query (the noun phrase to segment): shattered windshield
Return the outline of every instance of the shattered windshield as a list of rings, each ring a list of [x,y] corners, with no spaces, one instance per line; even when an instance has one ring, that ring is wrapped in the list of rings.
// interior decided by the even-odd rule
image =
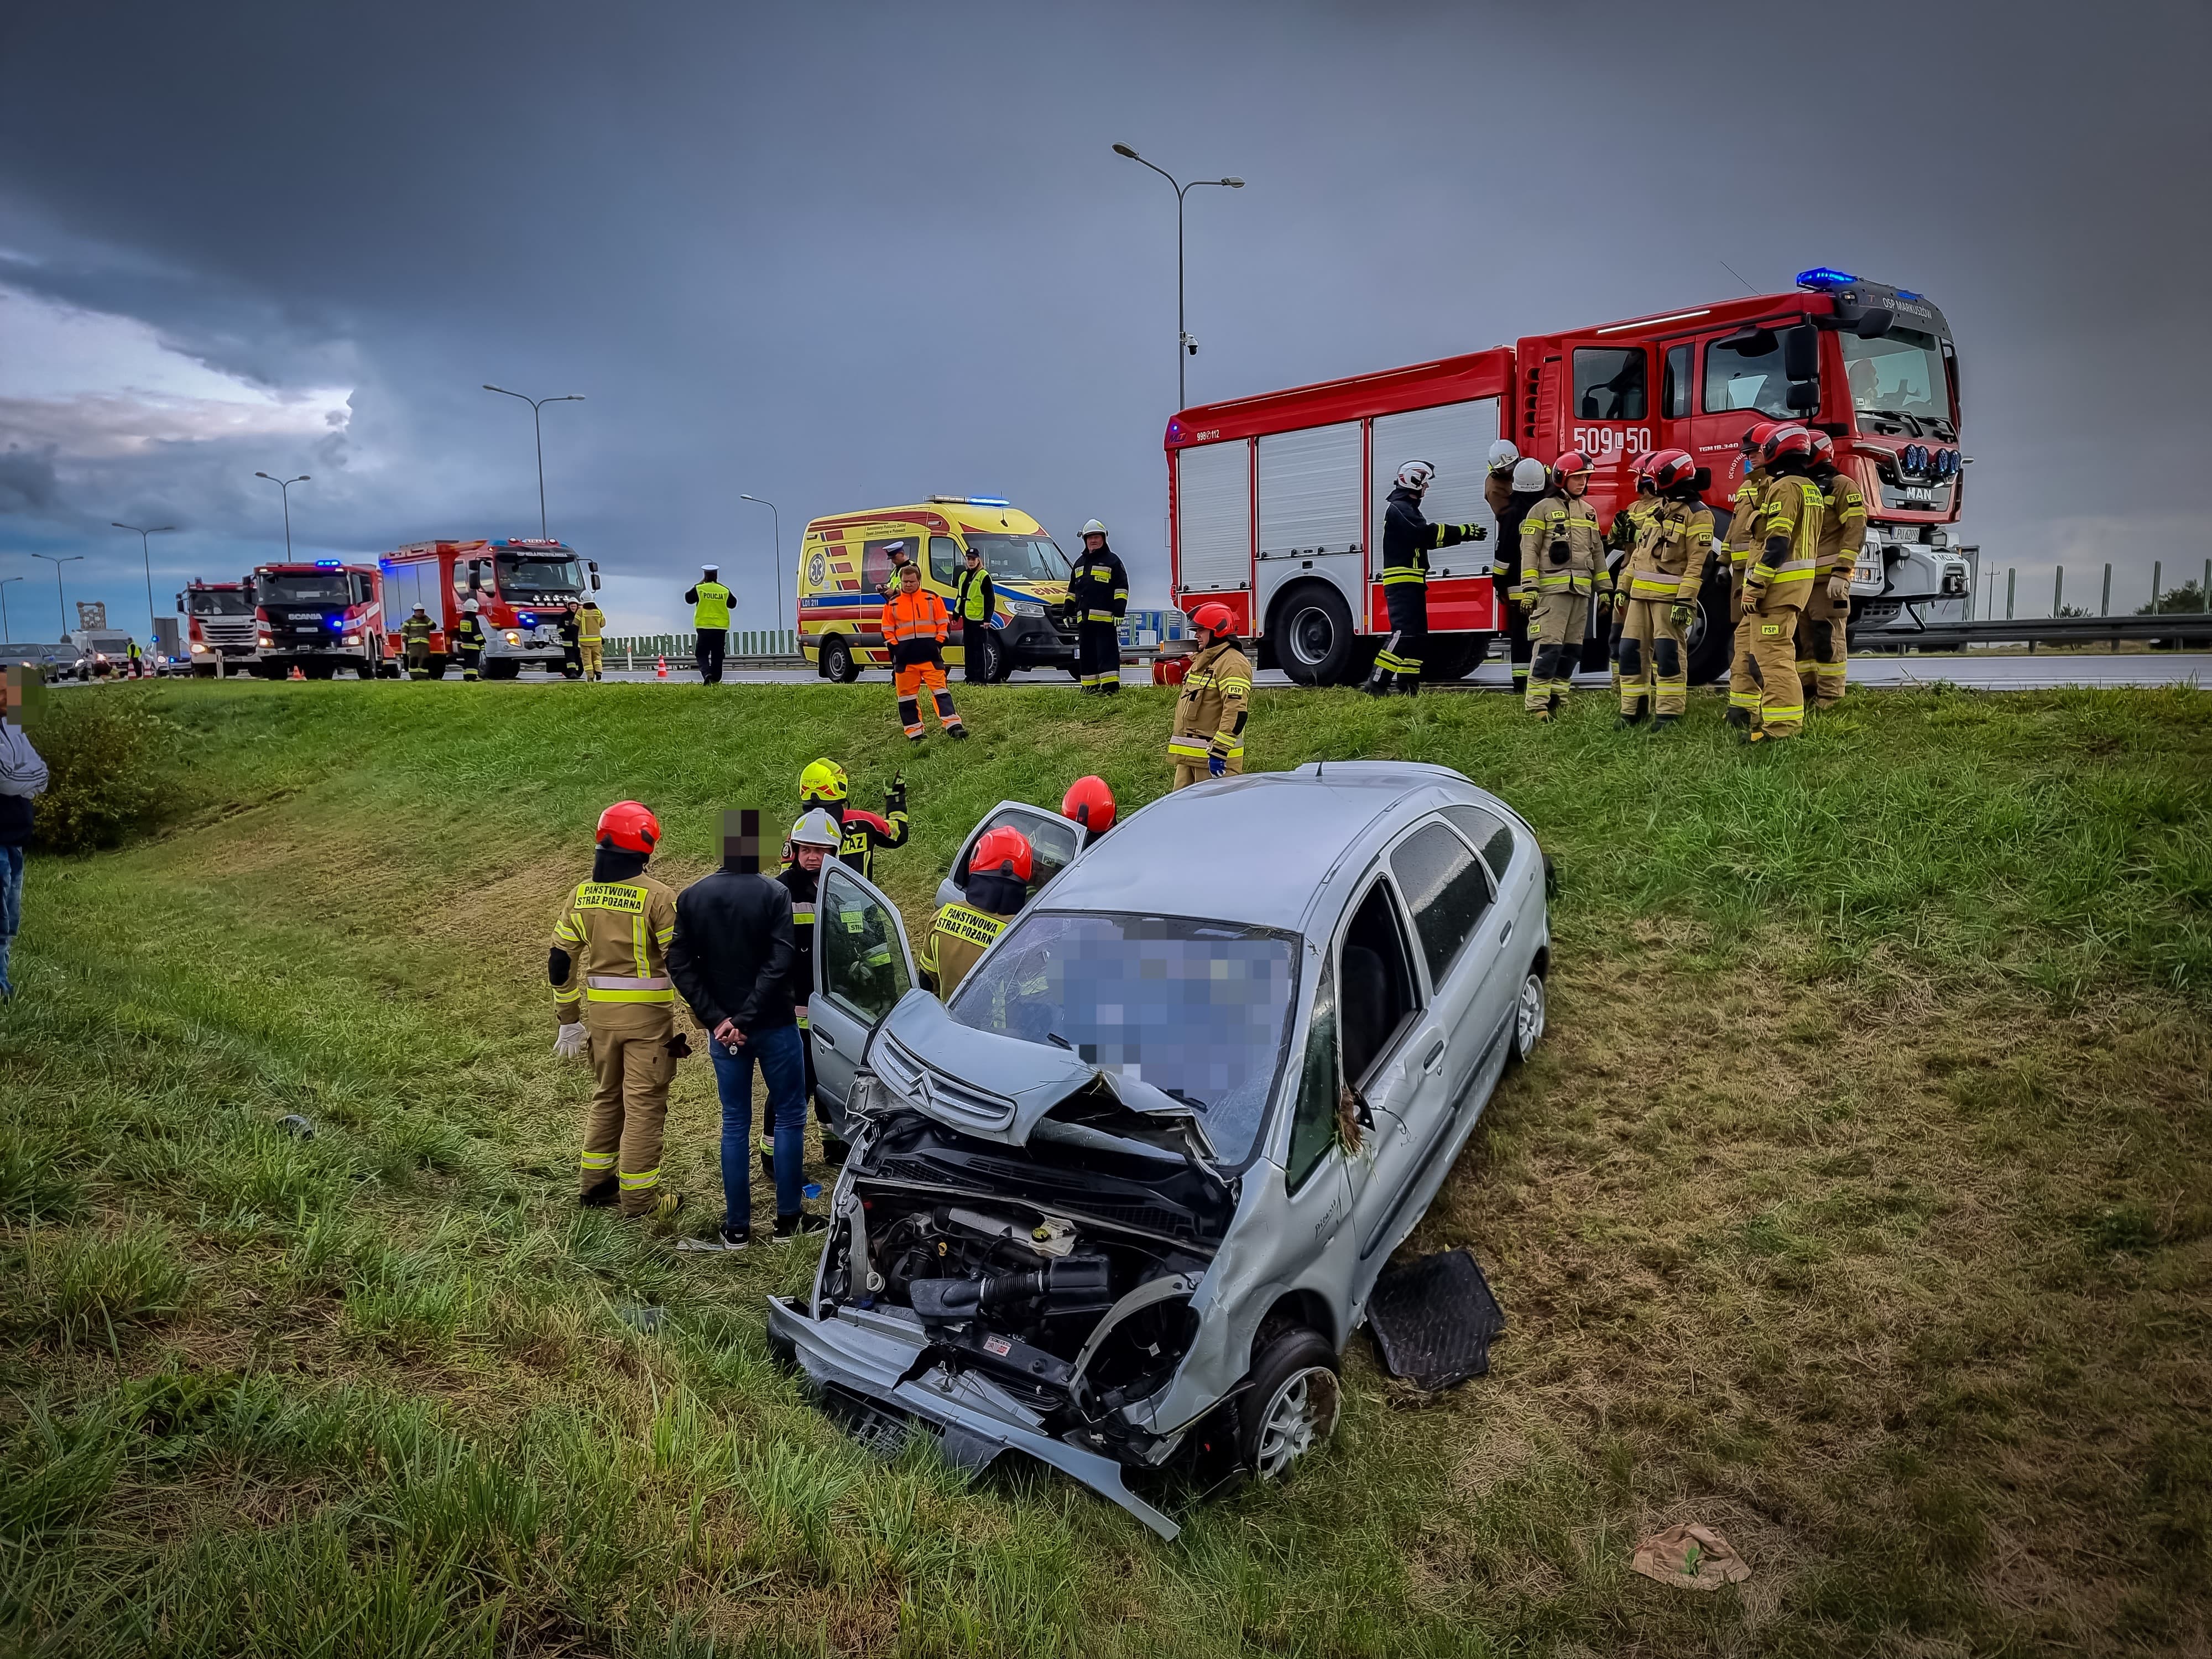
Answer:
[[[1287,1049],[1296,975],[1293,936],[1269,930],[1177,917],[1041,912],[1025,915],[960,988],[949,1008],[953,1019],[972,1029],[1070,1049],[1084,1060],[1141,1081],[1194,1109],[1220,1162],[1233,1168],[1248,1161]]]

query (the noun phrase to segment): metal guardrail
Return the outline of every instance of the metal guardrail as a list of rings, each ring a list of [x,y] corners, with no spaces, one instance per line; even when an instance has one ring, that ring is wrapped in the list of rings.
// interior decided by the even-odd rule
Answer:
[[[2167,613],[2154,616],[1985,619],[1928,625],[1921,629],[1896,625],[1854,632],[1850,641],[1853,653],[1920,649],[1954,649],[1971,645],[2009,643],[2085,645],[2127,641],[2170,642],[2177,646],[2212,647],[2212,614],[2200,612]]]

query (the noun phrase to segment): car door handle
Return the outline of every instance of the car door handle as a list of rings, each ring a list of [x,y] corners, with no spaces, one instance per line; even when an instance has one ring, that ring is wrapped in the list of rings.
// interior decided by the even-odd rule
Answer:
[[[811,1027],[814,1037],[825,1047],[834,1049],[836,1046],[833,1038],[828,1031],[818,1026]]]
[[[1513,930],[1513,921],[1508,919],[1498,937],[1498,943],[1502,945],[1510,941]]]
[[[1422,1064],[1425,1071],[1435,1071],[1446,1050],[1447,1043],[1443,1037],[1439,1036],[1432,1047],[1424,1057]]]

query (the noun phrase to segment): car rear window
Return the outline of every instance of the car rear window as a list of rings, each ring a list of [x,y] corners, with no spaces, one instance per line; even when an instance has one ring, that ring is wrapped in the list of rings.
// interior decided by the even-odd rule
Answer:
[[[1478,848],[1494,875],[1502,882],[1513,857],[1515,834],[1501,817],[1483,808],[1469,805],[1444,807],[1443,815],[1467,835]]]
[[[1421,827],[1390,853],[1391,869],[1411,910],[1432,985],[1440,984],[1492,902],[1489,879],[1464,841],[1443,823],[1431,823]]]

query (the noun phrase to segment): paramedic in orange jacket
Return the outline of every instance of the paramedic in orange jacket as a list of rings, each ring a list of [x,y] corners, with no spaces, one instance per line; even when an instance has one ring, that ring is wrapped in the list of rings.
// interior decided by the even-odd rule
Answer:
[[[920,567],[910,562],[899,567],[897,592],[886,600],[882,611],[882,632],[891,654],[901,719],[908,740],[919,743],[926,734],[918,692],[926,685],[931,692],[940,728],[957,740],[968,735],[947,688],[942,650],[949,634],[950,617],[940,597],[921,587]]]

